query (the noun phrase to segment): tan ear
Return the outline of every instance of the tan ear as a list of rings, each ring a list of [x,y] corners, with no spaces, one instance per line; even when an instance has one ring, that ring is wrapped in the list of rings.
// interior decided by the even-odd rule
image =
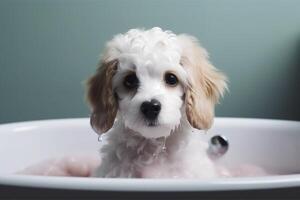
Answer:
[[[179,35],[178,38],[179,41],[182,46],[183,50],[181,58],[181,63],[184,68],[188,74],[188,86],[186,87],[185,100],[186,112],[187,118],[189,122],[194,128],[207,130],[212,126],[214,117],[214,108],[216,103],[218,103],[219,99],[227,88],[227,84],[226,83],[227,79],[225,75],[219,71],[209,62],[207,53],[198,43],[197,39],[193,37],[186,35]]]
[[[99,67],[96,73],[88,80],[87,85],[88,89],[87,94],[87,99],[91,106],[92,110],[91,120],[91,124],[94,129],[97,133],[102,133],[106,132],[113,126],[116,115],[118,109],[117,100],[114,93],[112,86],[112,79],[116,72],[117,68],[117,63],[119,63],[116,60],[108,62],[101,62]]]

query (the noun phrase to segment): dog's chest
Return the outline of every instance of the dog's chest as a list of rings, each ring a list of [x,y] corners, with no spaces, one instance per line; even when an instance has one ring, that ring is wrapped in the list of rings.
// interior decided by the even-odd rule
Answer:
[[[115,149],[111,152],[109,156],[114,159],[116,167],[111,170],[115,170],[114,174],[119,174],[116,176],[123,177],[143,177],[145,169],[160,165],[165,165],[168,161],[168,154],[164,147],[164,140],[158,141],[144,140],[142,141],[138,141],[134,144],[131,145],[126,143],[117,145]]]
[[[215,166],[207,156],[205,149],[205,143],[198,141],[192,141],[183,146],[178,145],[171,147],[165,146],[165,141],[146,141],[132,144],[125,143],[112,145],[115,147],[110,146],[110,148],[106,149],[106,153],[103,159],[102,168],[102,174],[106,177],[131,177],[154,178],[184,178],[207,177],[215,177]]]

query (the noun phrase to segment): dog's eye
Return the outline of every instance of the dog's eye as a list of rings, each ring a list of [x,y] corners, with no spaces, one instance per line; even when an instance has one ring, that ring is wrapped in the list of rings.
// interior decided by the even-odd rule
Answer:
[[[128,74],[124,79],[123,84],[126,88],[131,89],[136,89],[138,87],[139,83],[139,81],[135,73],[130,73],[132,74]]]
[[[172,86],[176,86],[178,83],[178,78],[172,73],[166,73],[164,79],[165,77],[165,81],[168,85]]]

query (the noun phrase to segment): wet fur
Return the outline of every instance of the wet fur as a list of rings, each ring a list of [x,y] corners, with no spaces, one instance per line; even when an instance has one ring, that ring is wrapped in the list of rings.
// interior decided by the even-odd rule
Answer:
[[[214,177],[218,175],[215,167],[206,154],[207,145],[199,136],[199,130],[207,130],[213,125],[214,107],[227,88],[225,75],[218,71],[208,60],[208,54],[199,44],[196,38],[186,35],[176,35],[169,31],[164,31],[159,28],[154,28],[149,30],[133,29],[124,34],[119,34],[108,42],[96,74],[88,80],[88,98],[92,111],[91,124],[99,134],[106,132],[106,142],[101,149],[102,165],[92,174],[99,177],[153,177],[185,178]],[[157,127],[149,128],[140,118],[138,108],[143,100],[148,100],[152,98],[158,98],[162,103],[163,109],[160,114]],[[137,75],[141,81],[141,87],[133,93],[126,92],[122,87],[121,81],[124,73],[131,70],[136,71]],[[161,74],[169,70],[173,70],[180,80],[180,85],[175,88],[169,88],[164,85],[157,74]]]

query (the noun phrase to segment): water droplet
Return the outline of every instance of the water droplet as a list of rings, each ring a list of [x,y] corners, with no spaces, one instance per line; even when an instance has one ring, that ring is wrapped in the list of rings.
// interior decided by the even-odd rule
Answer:
[[[166,144],[166,139],[168,138],[165,137],[163,142],[162,151],[162,152],[166,152],[167,149]]]
[[[98,136],[98,142],[102,142],[104,138],[105,134],[102,134]]]

